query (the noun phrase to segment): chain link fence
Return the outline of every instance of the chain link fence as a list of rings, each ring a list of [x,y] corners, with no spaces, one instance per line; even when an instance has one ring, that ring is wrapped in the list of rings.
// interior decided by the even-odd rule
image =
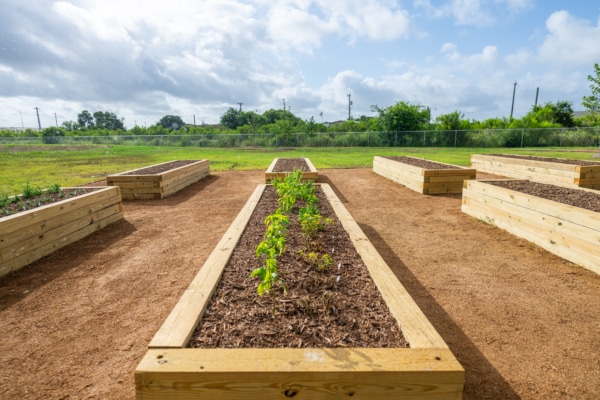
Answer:
[[[125,145],[148,146],[185,146],[219,148],[253,148],[310,147],[492,147],[600,147],[600,127],[580,128],[532,129],[504,129],[440,131],[356,132],[300,133],[216,134],[160,135],[80,136],[18,136],[0,137],[0,144],[17,144],[24,145],[47,144],[74,145]]]

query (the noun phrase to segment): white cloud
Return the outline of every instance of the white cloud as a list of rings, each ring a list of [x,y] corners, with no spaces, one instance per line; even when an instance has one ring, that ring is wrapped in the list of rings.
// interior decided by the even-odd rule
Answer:
[[[539,57],[542,62],[549,63],[557,67],[563,66],[569,68],[574,65],[592,65],[600,59],[600,20],[595,27],[587,20],[579,19],[571,15],[566,11],[559,11],[552,14],[546,21],[546,27],[549,32],[539,50]]]

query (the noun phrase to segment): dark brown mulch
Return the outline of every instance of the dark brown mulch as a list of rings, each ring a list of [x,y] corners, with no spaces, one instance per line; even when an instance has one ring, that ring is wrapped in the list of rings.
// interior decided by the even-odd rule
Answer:
[[[273,172],[291,172],[298,169],[304,172],[309,172],[309,168],[304,158],[279,158],[276,163],[274,167]]]
[[[596,193],[582,190],[560,187],[554,185],[538,183],[524,180],[507,180],[505,181],[486,181],[486,183],[546,199],[596,212],[600,212],[600,193]]]
[[[18,200],[0,208],[0,219],[4,217],[26,211],[71,198],[97,190],[98,188],[83,189],[80,188],[76,189],[68,189],[70,190],[62,189],[56,193],[45,193],[26,199],[19,196]]]
[[[600,162],[577,160],[557,158],[546,157],[528,156],[523,155],[501,154],[488,154],[492,156],[521,159],[528,160],[540,161],[560,163],[565,164],[576,165],[595,166],[600,165]]]
[[[319,272],[302,261],[299,252],[304,244],[296,218],[291,216],[285,253],[279,260],[279,272],[287,288],[287,295],[276,287],[275,314],[271,313],[273,302],[268,294],[260,298],[256,292],[258,278],[250,279],[249,274],[261,264],[256,258],[255,251],[265,232],[264,218],[276,210],[277,196],[273,187],[267,187],[223,274],[221,281],[205,313],[190,342],[190,347],[215,348],[280,348],[385,347],[404,348],[408,345],[346,232],[341,225],[323,193],[318,189],[321,215],[336,221],[323,234],[322,247],[335,261],[326,272]]]
[[[460,169],[460,167],[443,164],[432,161],[428,161],[428,160],[409,157],[401,156],[386,156],[385,158],[415,166],[425,169]]]
[[[137,170],[131,172],[127,172],[126,175],[149,175],[158,174],[197,162],[199,160],[176,160],[178,161],[173,161],[158,165],[148,167]]]

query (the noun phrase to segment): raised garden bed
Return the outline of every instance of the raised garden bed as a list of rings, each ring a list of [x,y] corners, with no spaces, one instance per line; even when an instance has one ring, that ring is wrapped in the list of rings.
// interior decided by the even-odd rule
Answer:
[[[544,183],[576,188],[580,187],[594,189],[600,189],[600,162],[595,162],[542,157],[498,154],[486,155],[472,154],[471,159],[471,166],[478,171],[518,179],[524,179]]]
[[[190,348],[190,340],[207,309],[211,310],[210,302],[218,288],[226,267],[265,190],[265,185],[259,185],[188,288],[150,344],[150,348],[136,369],[136,394],[138,399],[196,398],[267,399],[294,397],[307,399],[352,397],[370,399],[405,398],[444,399],[461,399],[464,371],[441,338],[380,256],[329,186],[324,184],[321,188],[335,213],[338,222],[346,231],[389,311],[410,347],[337,347],[321,346],[294,348],[238,347],[226,344],[219,348]],[[229,292],[227,307],[233,313],[238,301],[231,291],[238,290],[239,282],[234,282],[224,289]],[[276,320],[283,314],[278,305]],[[270,327],[265,324],[264,329],[270,337]],[[352,302],[353,298],[345,298],[345,302]],[[309,321],[305,329],[313,328]],[[290,300],[284,296],[282,304]]]
[[[172,194],[196,182],[210,174],[209,160],[177,160],[129,171],[114,175],[107,176],[107,186],[120,186],[123,199],[160,199]]]
[[[567,188],[552,185],[520,180],[500,180],[496,181],[466,181],[463,193],[462,211],[474,217],[494,225],[531,242],[559,256],[594,272],[600,274],[600,199],[600,194],[592,190]]]
[[[476,178],[476,170],[417,158],[403,156],[395,157],[385,157],[375,156],[373,163],[373,171],[378,174],[401,184],[417,192],[425,194],[462,193],[463,181]]]
[[[62,188],[63,191],[83,189],[84,194],[49,204],[5,217],[0,218],[0,277],[31,263],[106,226],[123,218],[121,194],[118,187],[108,187],[104,188]]]
[[[318,172],[312,163],[308,158],[275,158],[270,165],[265,173],[266,183],[269,183],[272,179],[285,177],[289,173],[296,169],[302,170],[302,180],[312,180],[317,183],[318,179]]]

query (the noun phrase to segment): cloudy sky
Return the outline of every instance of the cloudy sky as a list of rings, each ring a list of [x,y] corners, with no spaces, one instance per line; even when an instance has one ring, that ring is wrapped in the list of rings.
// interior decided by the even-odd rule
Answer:
[[[600,63],[600,2],[588,0],[224,0],[104,0],[38,1],[0,0],[0,127],[36,127],[37,123],[34,107],[39,107],[42,128],[74,119],[81,110],[113,112],[124,119],[126,127],[155,124],[165,114],[179,115],[188,123],[217,123],[228,107],[259,111],[283,107],[283,101],[298,117],[329,121],[348,118],[348,93],[353,101],[352,116],[373,115],[371,105],[386,107],[402,100],[431,107],[433,116],[458,110],[471,119],[509,116],[514,85],[517,81],[514,116],[525,115],[535,101],[536,88],[540,87],[539,103],[568,100],[580,111],[582,96],[590,94],[587,76],[593,72],[593,63]]]

